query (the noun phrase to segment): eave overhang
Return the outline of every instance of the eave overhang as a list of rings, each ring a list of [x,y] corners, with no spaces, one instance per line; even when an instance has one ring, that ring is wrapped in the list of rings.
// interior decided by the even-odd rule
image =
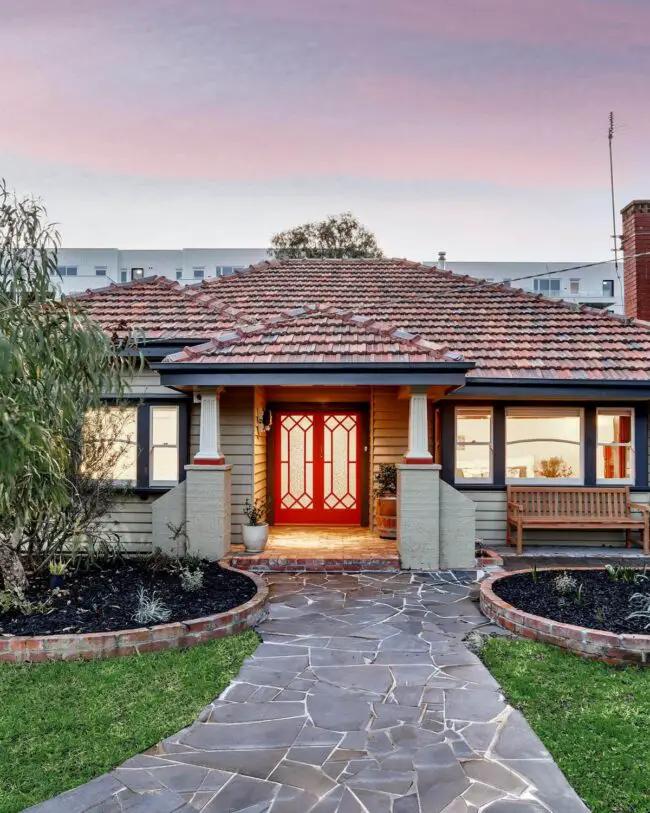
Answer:
[[[407,363],[390,362],[368,363],[290,363],[214,364],[183,362],[150,363],[151,368],[160,374],[162,385],[173,387],[276,385],[280,386],[357,385],[413,385],[444,386],[454,390],[464,386],[466,382],[466,373],[475,366],[472,362],[429,362]]]

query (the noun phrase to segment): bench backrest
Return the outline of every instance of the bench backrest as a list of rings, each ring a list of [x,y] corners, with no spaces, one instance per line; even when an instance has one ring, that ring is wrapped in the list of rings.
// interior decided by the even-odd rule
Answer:
[[[524,515],[556,517],[621,518],[629,515],[629,487],[605,488],[538,487],[532,486],[525,487],[507,486],[507,500],[522,506]]]

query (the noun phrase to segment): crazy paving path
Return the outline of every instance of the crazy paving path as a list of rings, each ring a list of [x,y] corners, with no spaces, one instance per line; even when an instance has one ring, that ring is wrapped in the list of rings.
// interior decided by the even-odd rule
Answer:
[[[472,627],[486,622],[468,596],[469,588],[451,576],[396,574],[281,574],[270,577],[273,595],[270,616],[259,628],[264,642],[244,665],[234,683],[202,713],[199,721],[105,776],[32,809],[41,813],[202,812],[207,813],[536,813],[570,813],[587,810],[520,714],[505,703],[493,677],[461,641]]]

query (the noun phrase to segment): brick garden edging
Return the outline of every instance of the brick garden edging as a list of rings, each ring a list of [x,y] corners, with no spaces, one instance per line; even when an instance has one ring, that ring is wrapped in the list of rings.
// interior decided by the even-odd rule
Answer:
[[[503,559],[497,551],[487,548],[482,548],[484,555],[476,557],[476,563],[477,567],[494,566],[503,566]]]
[[[259,623],[265,618],[268,595],[268,587],[262,578],[252,573],[244,574],[256,584],[257,592],[249,601],[228,611],[199,618],[149,627],[107,632],[34,636],[0,635],[0,662],[37,662],[114,657],[188,647],[213,639],[240,632]],[[238,573],[236,569],[221,565]]]
[[[480,586],[480,604],[482,612],[496,624],[522,637],[547,643],[565,649],[583,657],[600,660],[612,664],[647,664],[650,653],[650,635],[636,634],[620,634],[563,623],[522,611],[509,604],[495,594],[492,587],[498,580],[522,573],[531,573],[529,569],[499,573],[483,581]],[[538,568],[538,572],[554,570],[565,571],[565,567]],[[601,570],[604,568],[586,567],[571,567],[570,570]]]

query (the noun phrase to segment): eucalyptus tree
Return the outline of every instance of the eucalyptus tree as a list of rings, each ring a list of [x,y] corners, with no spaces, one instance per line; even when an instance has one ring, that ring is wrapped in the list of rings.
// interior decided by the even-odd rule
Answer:
[[[57,295],[57,254],[61,239],[54,225],[48,221],[46,209],[38,199],[17,196],[0,179],[0,567],[5,589],[22,597],[29,583],[21,555],[28,544],[26,528],[53,519],[70,505],[69,477],[71,456],[85,411],[101,406],[103,392],[121,396],[137,362],[124,351],[124,343],[106,334],[74,301]]]
[[[329,216],[322,221],[303,224],[291,229],[275,234],[271,239],[270,253],[277,259],[309,258],[316,259],[343,259],[380,258],[384,255],[379,247],[375,235],[362,225],[352,213],[348,212],[335,216]]]

